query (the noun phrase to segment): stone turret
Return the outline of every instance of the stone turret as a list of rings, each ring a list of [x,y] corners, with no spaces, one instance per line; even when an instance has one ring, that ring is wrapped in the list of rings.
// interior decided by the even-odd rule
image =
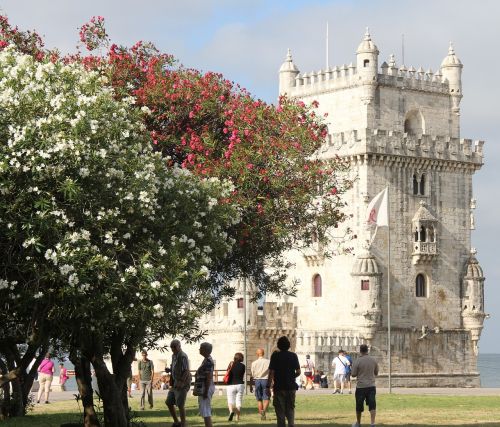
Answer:
[[[453,44],[450,42],[448,54],[441,63],[441,70],[443,79],[447,80],[449,85],[449,92],[451,96],[452,102],[451,132],[453,137],[460,137],[460,126],[459,122],[460,108],[460,104],[462,97],[462,90],[461,77],[463,66],[460,60],[456,55],[454,49]]]
[[[360,79],[371,81],[376,80],[378,69],[378,60],[379,50],[371,38],[368,28],[367,27],[363,40],[359,45],[356,52],[357,58],[357,71]]]
[[[381,313],[382,313],[380,300],[381,294],[381,274],[374,256],[369,252],[367,248],[364,248],[362,253],[358,255],[354,264],[351,274],[353,278],[353,285],[352,294],[353,298],[352,313],[355,319],[355,322],[360,331],[360,336],[370,344],[373,339],[381,320]]]
[[[464,328],[470,330],[472,342],[474,346],[474,350],[477,355],[477,344],[483,328],[483,322],[487,315],[484,311],[484,277],[483,272],[476,258],[476,251],[473,247],[466,269],[466,273],[463,280],[462,315]]]
[[[284,62],[281,66],[279,72],[279,94],[283,95],[287,93],[290,94],[289,89],[295,86],[295,80],[299,72],[298,68],[296,66],[293,61],[290,49],[288,49],[287,56]]]
[[[356,52],[357,58],[357,68],[358,79],[362,86],[361,102],[366,108],[367,127],[373,127],[375,123],[375,112],[373,106],[377,85],[378,65],[378,60],[379,50],[371,38],[368,28],[367,28],[362,42],[360,43]]]

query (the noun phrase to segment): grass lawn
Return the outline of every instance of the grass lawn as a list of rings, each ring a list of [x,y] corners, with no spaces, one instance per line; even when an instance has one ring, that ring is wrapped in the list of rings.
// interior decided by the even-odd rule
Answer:
[[[409,395],[379,395],[377,400],[378,408],[377,425],[404,426],[422,427],[427,426],[496,426],[500,427],[500,397],[496,396],[461,396],[457,397]],[[296,405],[296,426],[320,425],[325,426],[351,426],[355,419],[353,395],[298,395]],[[78,422],[79,416],[76,402],[72,401],[50,403],[50,405],[38,405],[26,417],[0,422],[0,427],[56,427],[65,422]],[[272,407],[268,414],[268,421],[261,422],[256,410],[254,396],[245,397],[241,422],[227,422],[226,396],[215,396],[213,402],[213,420],[215,425],[222,426],[236,425],[250,427],[277,425]],[[148,427],[166,427],[172,425],[163,399],[155,398],[155,408],[151,410],[139,411],[138,405],[139,401],[137,396],[131,399],[132,409],[137,411],[137,421],[144,421]],[[188,398],[187,409],[189,426],[203,426],[202,418],[197,415],[197,401],[193,398]],[[369,413],[365,412],[362,425],[369,425],[368,418]]]

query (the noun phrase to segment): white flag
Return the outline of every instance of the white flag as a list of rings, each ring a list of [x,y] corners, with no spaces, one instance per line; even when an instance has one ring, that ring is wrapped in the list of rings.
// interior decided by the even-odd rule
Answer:
[[[366,218],[366,222],[370,225],[375,225],[378,227],[385,226],[389,226],[388,200],[388,187],[387,187],[376,195],[369,204],[367,209]]]

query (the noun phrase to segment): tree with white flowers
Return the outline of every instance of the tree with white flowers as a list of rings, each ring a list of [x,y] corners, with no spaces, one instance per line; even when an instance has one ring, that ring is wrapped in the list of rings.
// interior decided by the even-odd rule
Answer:
[[[233,243],[222,231],[238,221],[238,213],[229,202],[221,203],[233,190],[231,184],[215,178],[202,179],[181,168],[167,166],[167,160],[150,149],[142,118],[149,110],[130,108],[133,98],[118,99],[101,74],[85,69],[83,65],[46,60],[38,61],[7,46],[0,54],[0,280],[0,324],[5,325],[0,332],[0,347],[21,341],[41,347],[52,337],[68,350],[79,374],[79,388],[85,400],[86,425],[97,425],[89,391],[89,362],[94,367],[103,401],[107,425],[127,426],[125,383],[128,368],[138,346],[151,344],[168,334],[195,336],[200,313],[212,307],[226,290],[211,268],[227,256]],[[111,354],[113,374],[107,368],[103,358]],[[12,367],[20,367],[18,359]]]

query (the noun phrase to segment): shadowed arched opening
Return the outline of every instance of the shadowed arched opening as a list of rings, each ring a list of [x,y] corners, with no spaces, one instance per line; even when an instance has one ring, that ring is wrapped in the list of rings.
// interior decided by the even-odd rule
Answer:
[[[405,119],[404,126],[404,132],[410,135],[421,135],[425,133],[425,123],[424,118],[421,112],[417,110],[413,110],[408,112]]]

